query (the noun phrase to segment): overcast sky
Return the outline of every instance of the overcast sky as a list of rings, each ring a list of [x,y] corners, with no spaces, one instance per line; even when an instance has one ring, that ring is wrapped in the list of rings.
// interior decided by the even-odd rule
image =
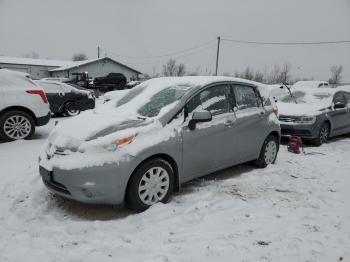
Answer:
[[[62,60],[70,60],[75,52],[85,52],[89,58],[97,58],[97,45],[101,46],[102,52],[145,73],[160,72],[162,64],[170,57],[156,57],[203,44],[202,48],[194,49],[183,54],[172,55],[175,59],[186,64],[188,71],[201,70],[202,74],[213,72],[215,67],[216,37],[254,41],[295,42],[350,40],[350,0],[175,0],[94,0],[0,0],[0,55],[15,56],[36,52],[43,58]],[[223,42],[221,48],[219,74],[232,73],[236,70],[243,70],[247,65],[257,69],[272,68],[275,63],[289,62],[292,66],[294,76],[328,79],[331,65],[344,65],[344,81],[350,82],[350,44],[319,46],[260,46]]]

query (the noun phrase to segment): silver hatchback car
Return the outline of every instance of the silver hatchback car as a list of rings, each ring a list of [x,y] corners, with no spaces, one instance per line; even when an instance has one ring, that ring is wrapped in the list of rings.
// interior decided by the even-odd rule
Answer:
[[[109,101],[93,110],[87,111],[76,117],[60,122],[52,132],[39,158],[40,172],[44,183],[52,192],[81,202],[118,205],[126,203],[129,208],[141,211],[158,202],[166,202],[174,190],[178,190],[181,184],[192,179],[244,162],[253,161],[259,168],[275,162],[279,150],[280,128],[273,102],[265,95],[265,86],[258,83],[230,77],[172,77],[152,79],[141,84],[122,95]]]

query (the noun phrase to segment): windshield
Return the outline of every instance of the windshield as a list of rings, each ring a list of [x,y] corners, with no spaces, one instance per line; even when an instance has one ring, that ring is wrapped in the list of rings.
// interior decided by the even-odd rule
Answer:
[[[163,90],[152,96],[149,102],[144,105],[140,108],[139,108],[138,112],[141,116],[150,117],[154,117],[158,115],[162,108],[163,108],[168,105],[169,105],[178,100],[184,95],[188,88],[184,88],[180,86],[176,86],[174,87],[170,87]]]
[[[146,87],[147,86],[138,86],[140,87],[136,87],[128,92],[125,96],[118,101],[117,106],[118,107],[125,104],[129,102],[141,93]]]
[[[314,93],[299,91],[293,91],[292,94],[294,98],[292,98],[289,94],[280,99],[281,102],[288,103],[295,103],[295,101],[299,104],[330,104],[332,100],[332,94],[327,92],[312,92]]]
[[[142,84],[127,92],[122,98],[118,100],[114,106],[130,113],[133,112],[142,117],[156,117],[162,110],[166,110],[166,106],[171,106],[171,104],[181,99],[188,90],[190,86],[186,85],[171,85],[166,87],[151,85]]]

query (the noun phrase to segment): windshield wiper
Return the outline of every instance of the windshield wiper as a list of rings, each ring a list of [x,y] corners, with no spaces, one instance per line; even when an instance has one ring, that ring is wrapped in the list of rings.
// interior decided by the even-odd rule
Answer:
[[[144,120],[148,119],[145,117],[137,116],[137,119]]]
[[[290,87],[288,87],[286,83],[282,83],[283,86],[281,86],[282,89],[284,85],[287,89],[289,93],[289,94],[295,103],[296,104],[298,104],[296,99],[292,93],[290,89]]]

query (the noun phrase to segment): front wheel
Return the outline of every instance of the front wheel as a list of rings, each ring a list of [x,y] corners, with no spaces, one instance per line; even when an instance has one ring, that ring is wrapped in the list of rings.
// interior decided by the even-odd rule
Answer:
[[[20,111],[11,111],[6,113],[0,117],[0,137],[7,141],[11,141],[23,139],[28,139],[34,134],[35,128],[35,123],[32,117],[28,114],[24,112]]]
[[[265,168],[267,165],[275,163],[277,156],[279,148],[279,143],[278,139],[274,136],[270,135],[265,140],[260,152],[259,158],[255,161],[255,165],[261,168]]]
[[[173,191],[174,177],[174,173],[173,169],[169,163],[162,159],[158,158],[149,160],[139,166],[135,171],[130,179],[127,189],[126,196],[126,201],[129,208],[138,212],[144,211],[151,206],[159,202],[166,203]]]
[[[329,124],[325,122],[326,123],[323,123],[320,129],[318,137],[312,141],[312,144],[316,146],[320,146],[325,143],[327,143],[329,136],[330,132],[330,128]]]

